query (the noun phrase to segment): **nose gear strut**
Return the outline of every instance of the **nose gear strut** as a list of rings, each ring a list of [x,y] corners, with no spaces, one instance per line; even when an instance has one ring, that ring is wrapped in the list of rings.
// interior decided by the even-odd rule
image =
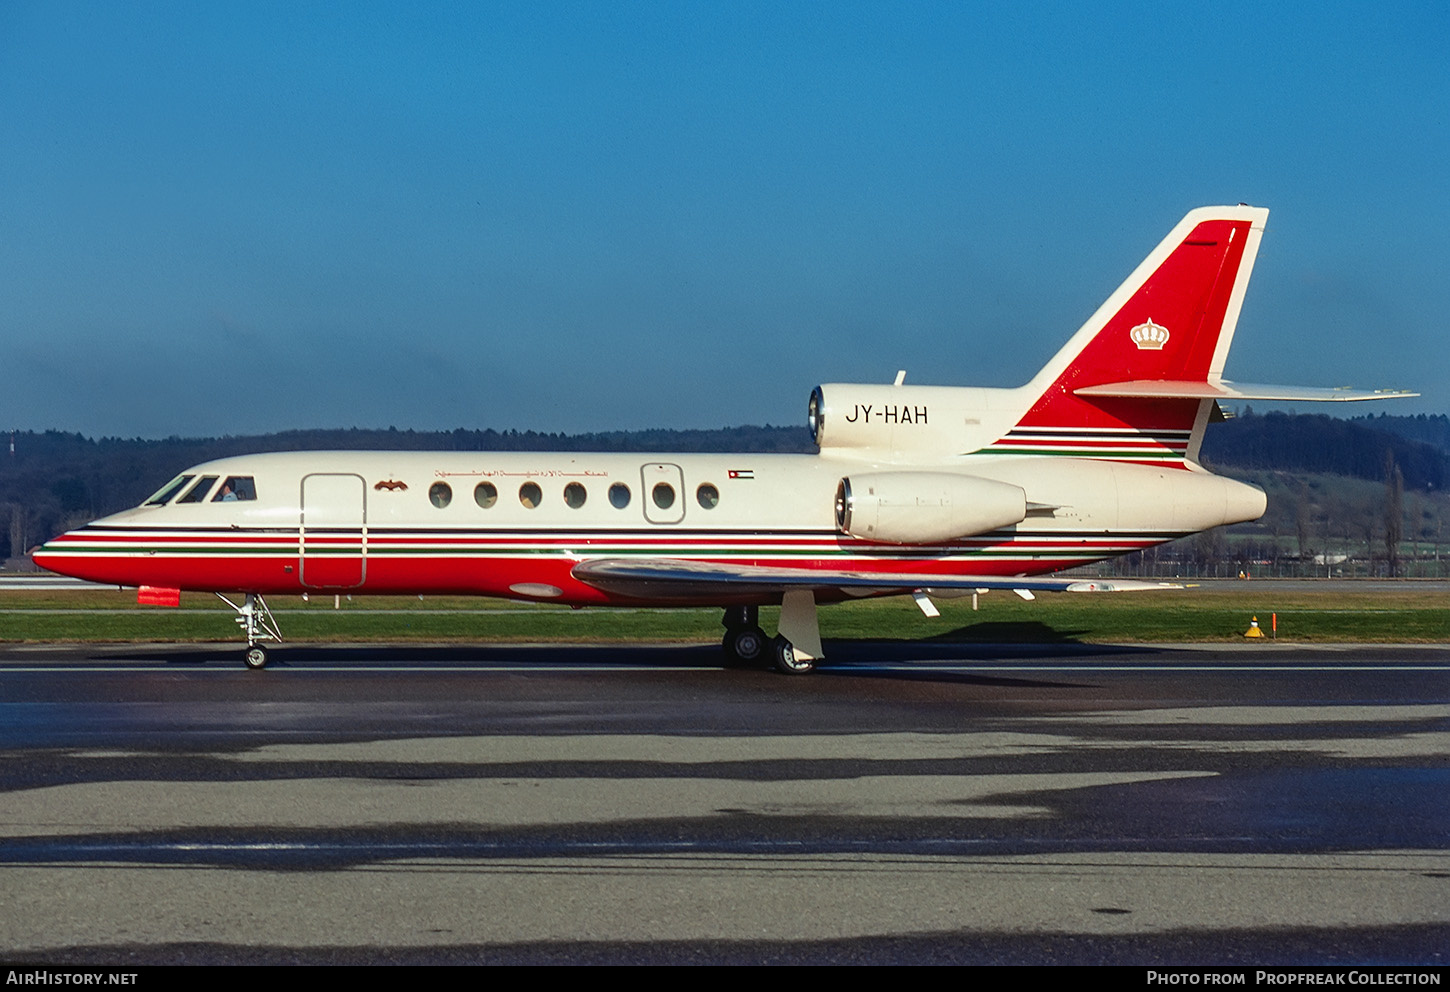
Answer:
[[[239,614],[234,621],[243,628],[247,642],[247,649],[244,655],[244,662],[249,669],[260,670],[266,666],[268,659],[267,650],[259,643],[263,641],[281,642],[282,638],[275,618],[261,595],[247,592],[241,606],[217,592],[219,598]]]

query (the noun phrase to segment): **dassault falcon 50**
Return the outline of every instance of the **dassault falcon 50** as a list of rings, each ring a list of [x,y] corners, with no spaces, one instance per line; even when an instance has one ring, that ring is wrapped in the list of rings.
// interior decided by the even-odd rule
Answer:
[[[1204,431],[1224,400],[1356,400],[1408,394],[1240,384],[1222,377],[1268,211],[1243,205],[1190,211],[1032,380],[1018,388],[962,388],[892,384],[825,384],[810,393],[808,417],[817,455],[341,452],[290,452],[227,458],[188,468],[139,506],[54,537],[34,557],[45,568],[89,580],[135,587],[164,601],[184,590],[214,592],[235,609],[247,640],[246,665],[261,669],[280,634],[264,597],[285,594],[474,594],[587,606],[720,606],[724,611],[724,651],[737,662],[768,661],[785,674],[808,672],[822,655],[816,604],[869,596],[910,593],[930,616],[931,598],[1010,588],[1029,599],[1034,591],[1118,591],[1151,583],[1052,577],[1054,572],[1142,549],[1220,525],[1257,519],[1265,510],[1264,492],[1213,474],[1198,463]],[[758,624],[761,604],[781,604],[777,637],[769,640]]]

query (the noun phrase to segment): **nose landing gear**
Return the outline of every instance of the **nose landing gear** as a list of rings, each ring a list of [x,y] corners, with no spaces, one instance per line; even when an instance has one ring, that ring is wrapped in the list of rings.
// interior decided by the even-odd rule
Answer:
[[[217,592],[219,598],[239,614],[234,621],[242,627],[247,643],[247,649],[243,657],[245,666],[251,670],[262,670],[268,662],[268,651],[259,643],[263,641],[281,642],[282,638],[274,617],[261,594],[247,593],[242,604],[238,604]]]

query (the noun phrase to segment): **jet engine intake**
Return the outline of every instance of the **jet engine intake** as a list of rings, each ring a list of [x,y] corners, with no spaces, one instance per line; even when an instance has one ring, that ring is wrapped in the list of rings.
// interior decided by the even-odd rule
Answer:
[[[859,539],[898,544],[930,544],[980,534],[1021,522],[1027,514],[1026,492],[1018,486],[972,476],[933,472],[864,473],[840,479],[834,504],[838,531]]]

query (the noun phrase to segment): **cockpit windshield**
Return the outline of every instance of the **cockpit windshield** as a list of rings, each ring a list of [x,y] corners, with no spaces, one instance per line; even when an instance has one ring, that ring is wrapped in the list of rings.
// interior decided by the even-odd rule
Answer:
[[[183,474],[175,479],[159,490],[142,505],[148,506],[158,506],[166,504],[194,478],[195,474]]]
[[[257,499],[254,476],[228,476],[213,493],[213,487],[217,482],[219,475],[204,475],[199,477],[194,472],[178,476],[144,502],[143,506],[161,506],[175,501],[175,505],[206,502],[209,494],[212,502],[253,501]]]
[[[201,502],[206,496],[211,487],[216,481],[218,476],[211,475],[203,477],[198,481],[182,496],[177,500],[177,504]]]

